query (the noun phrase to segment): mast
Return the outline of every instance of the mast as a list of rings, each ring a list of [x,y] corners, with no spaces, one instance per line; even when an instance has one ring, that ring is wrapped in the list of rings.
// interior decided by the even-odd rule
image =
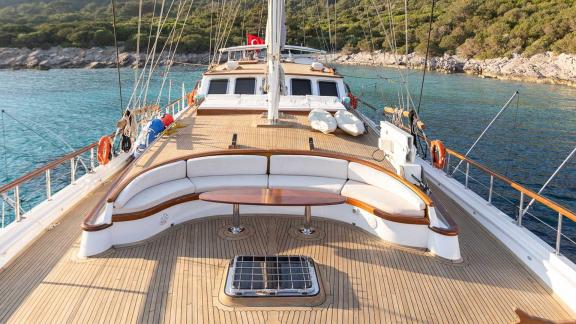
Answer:
[[[267,117],[269,122],[273,123],[277,122],[279,115],[279,109],[280,97],[283,91],[283,74],[281,63],[281,51],[285,44],[286,39],[284,9],[285,0],[268,0],[268,17],[266,33],[267,57],[268,99],[268,110]]]

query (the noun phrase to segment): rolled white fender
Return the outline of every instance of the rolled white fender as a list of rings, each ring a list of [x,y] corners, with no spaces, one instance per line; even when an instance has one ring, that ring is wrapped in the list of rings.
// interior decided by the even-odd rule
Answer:
[[[320,109],[315,109],[310,112],[308,117],[310,124],[313,129],[321,132],[326,134],[331,133],[335,131],[337,127],[337,123],[335,118],[328,112]]]
[[[357,117],[352,113],[348,111],[336,111],[335,118],[337,122],[338,127],[345,132],[353,136],[357,136],[363,134],[365,131],[365,127],[363,122]]]

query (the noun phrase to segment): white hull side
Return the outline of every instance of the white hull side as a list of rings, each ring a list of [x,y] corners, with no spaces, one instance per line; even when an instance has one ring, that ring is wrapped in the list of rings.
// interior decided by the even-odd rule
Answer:
[[[24,215],[20,222],[13,222],[0,231],[0,267],[4,267],[8,263],[46,230],[52,224],[72,208],[72,207],[103,182],[107,180],[127,164],[127,154],[123,154],[112,160],[107,166],[99,166],[95,168],[94,172],[86,174],[80,178],[73,184],[69,185],[53,195],[50,200],[46,200],[36,206]]]

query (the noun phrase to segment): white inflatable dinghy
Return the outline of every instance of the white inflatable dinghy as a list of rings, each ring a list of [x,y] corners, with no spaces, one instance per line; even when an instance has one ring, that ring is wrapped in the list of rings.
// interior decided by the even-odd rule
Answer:
[[[335,131],[337,127],[337,122],[335,118],[328,112],[320,109],[313,109],[309,114],[308,118],[310,122],[312,128],[321,132],[325,134],[331,133]]]
[[[335,119],[336,119],[338,127],[345,132],[353,136],[357,136],[363,134],[365,131],[365,127],[363,122],[357,117],[352,113],[348,111],[338,111],[335,115]]]

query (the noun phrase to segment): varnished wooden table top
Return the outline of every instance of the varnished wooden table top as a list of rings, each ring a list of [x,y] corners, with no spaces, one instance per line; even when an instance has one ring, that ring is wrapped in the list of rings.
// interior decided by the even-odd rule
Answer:
[[[346,202],[346,198],[340,195],[332,193],[315,191],[288,189],[261,189],[247,188],[245,189],[238,189],[218,190],[200,194],[199,199],[205,201],[219,203],[237,204],[246,205],[279,206],[317,206],[342,204]]]

